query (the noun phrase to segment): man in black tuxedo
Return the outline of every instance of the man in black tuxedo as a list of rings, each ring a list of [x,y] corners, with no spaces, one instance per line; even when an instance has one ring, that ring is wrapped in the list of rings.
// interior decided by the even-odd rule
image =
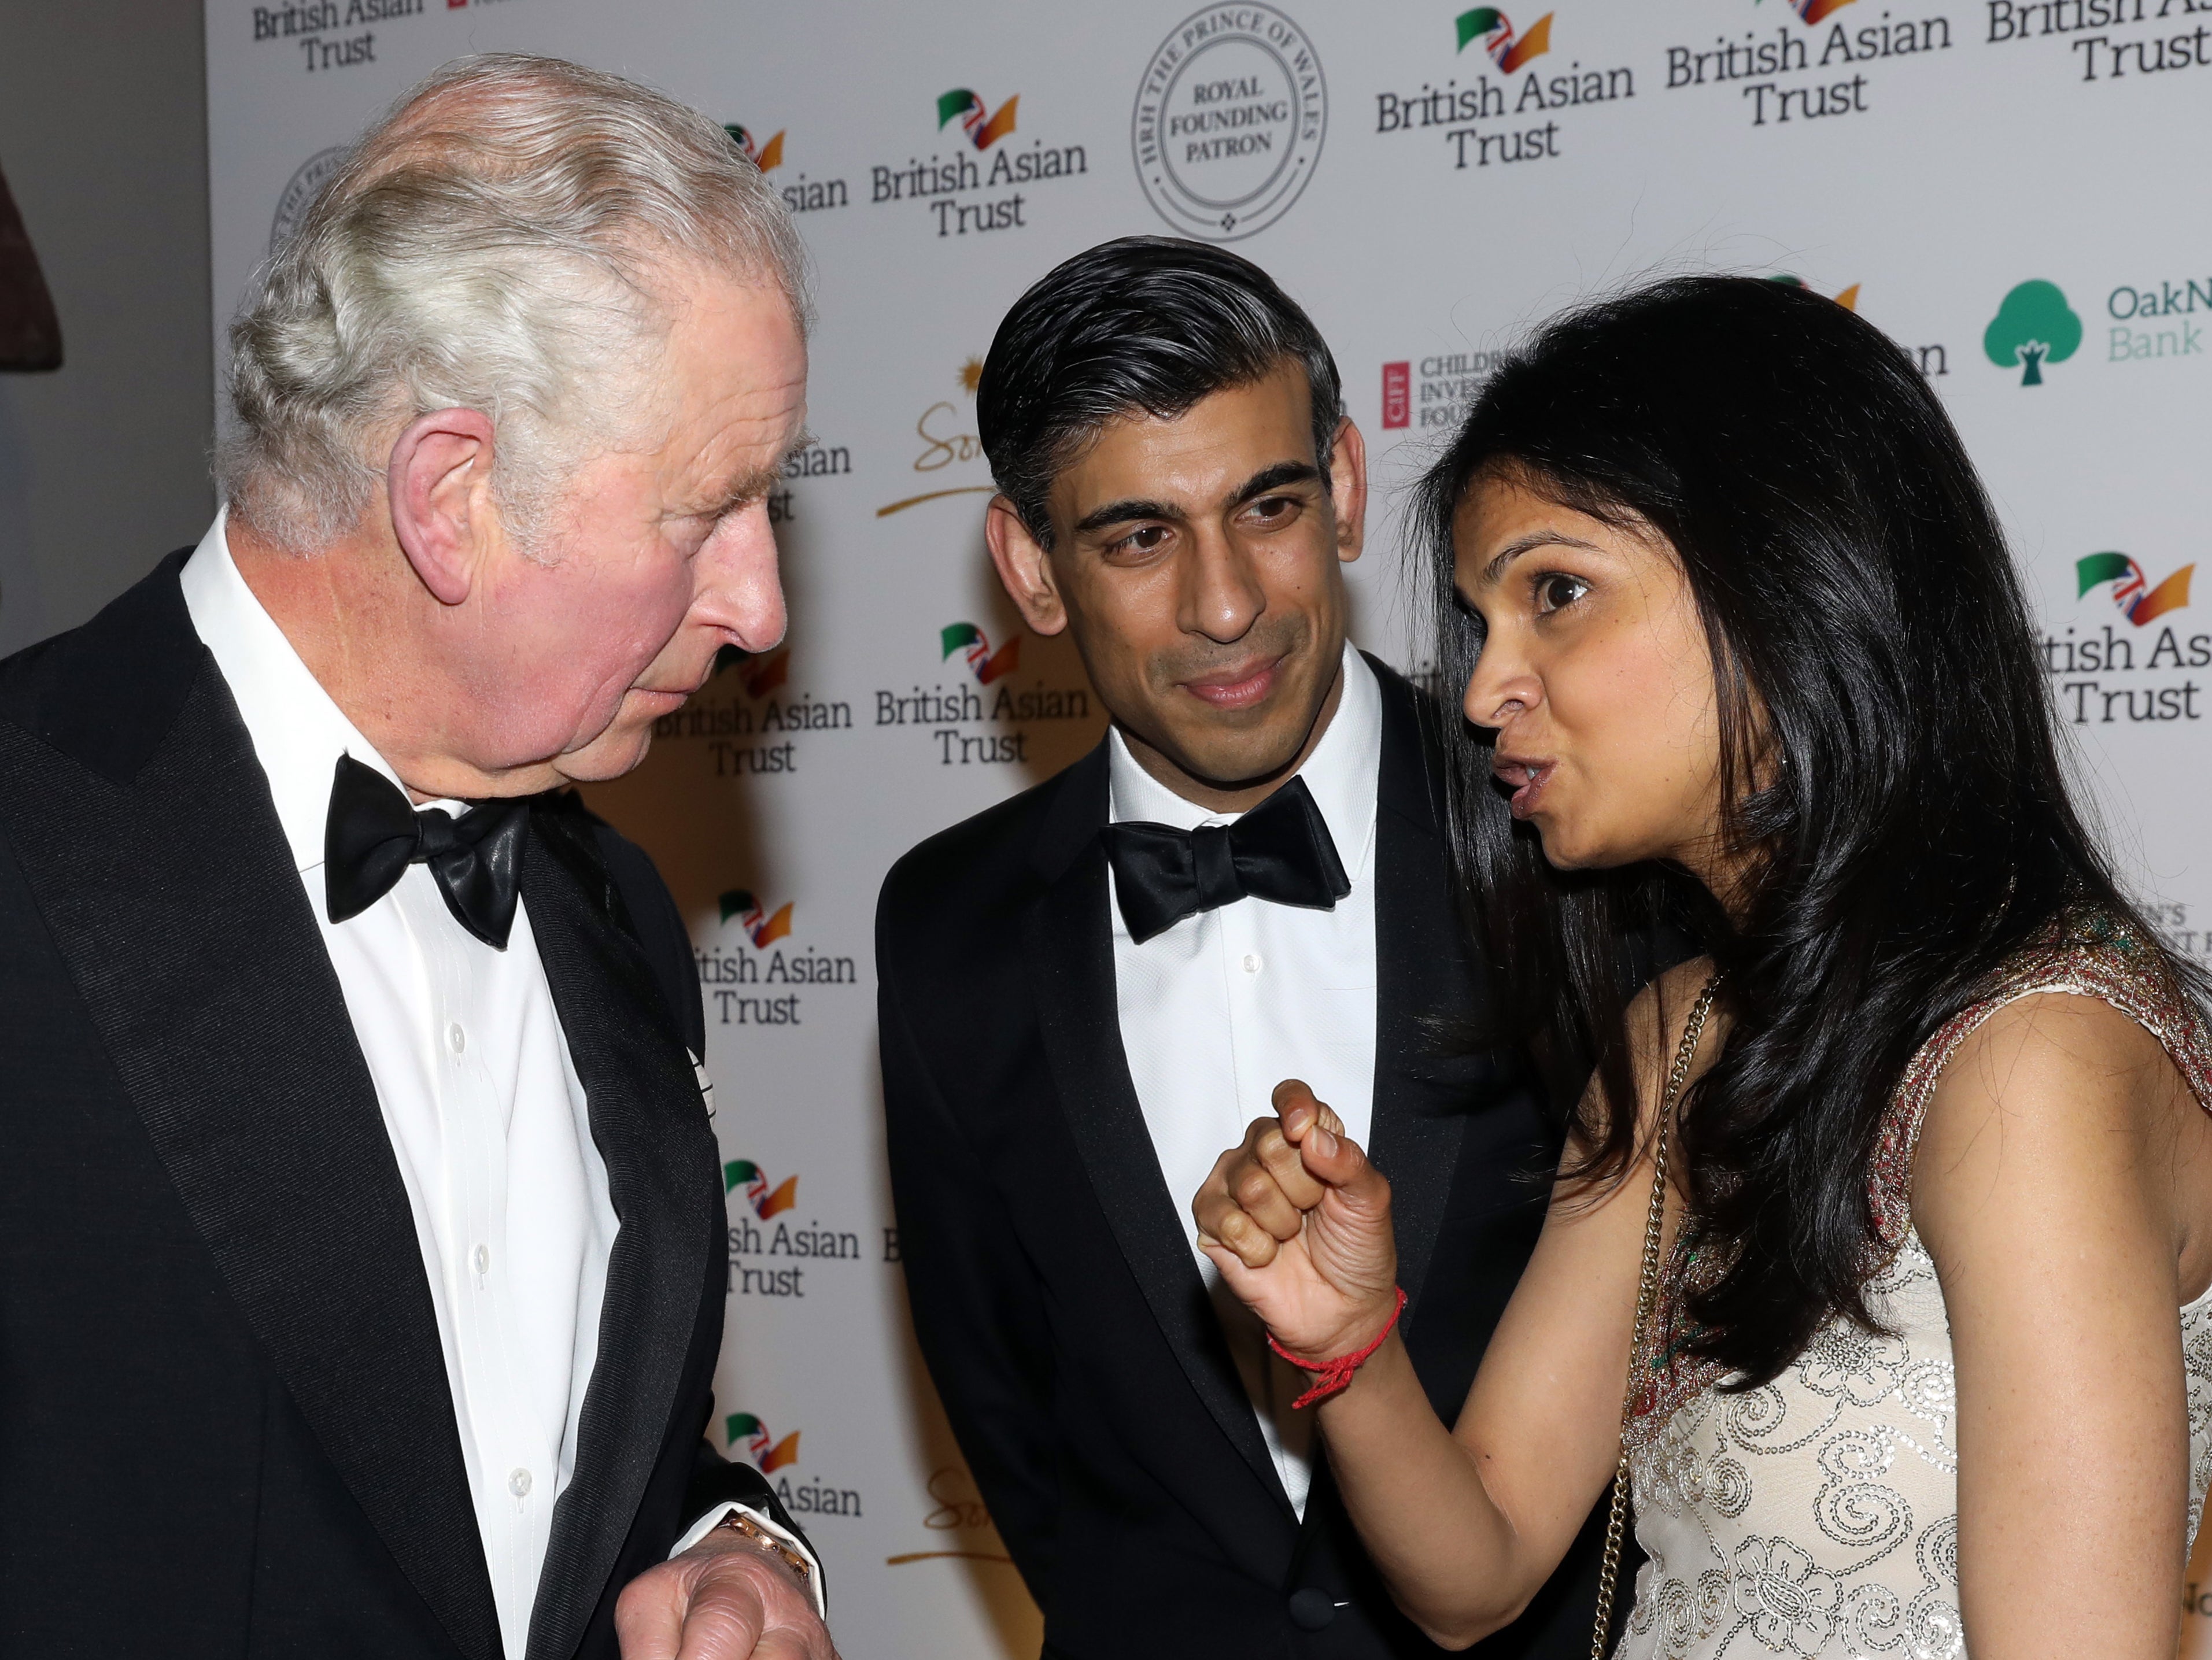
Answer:
[[[451,64],[363,139],[248,296],[234,332],[236,436],[222,459],[226,514],[88,624],[0,663],[0,1649],[10,1654],[343,1660],[505,1660],[829,1659],[818,1565],[756,1471],[724,1463],[704,1440],[726,1299],[726,1221],[705,1091],[702,1011],[684,924],[647,860],[556,787],[626,772],[726,645],[772,645],[783,615],[763,497],[800,425],[805,363],[797,247],[773,194],[711,123],[641,87],[550,60],[498,57]]]
[[[1190,1201],[1284,1076],[1305,1077],[1394,1183],[1411,1354],[1439,1412],[1453,1417],[1540,1228],[1557,1137],[1513,1054],[1452,1047],[1492,995],[1456,921],[1426,706],[1404,679],[1347,645],[1343,565],[1360,552],[1366,483],[1362,437],[1343,414],[1334,361],[1307,318],[1261,270],[1220,248],[1133,237],[1077,255],[1024,295],[998,330],[978,391],[980,427],[999,488],[986,531],[999,576],[1032,628],[1071,631],[1114,724],[1103,745],[1056,778],[920,845],[891,870],[878,914],[881,1039],[892,1183],[917,1336],[984,1499],[1045,1617],[1048,1656],[1404,1657],[1436,1652],[1393,1606],[1357,1542],[1297,1396],[1307,1379],[1279,1360],[1195,1247]],[[1590,1533],[1526,1616],[1479,1651],[1562,1659],[1587,1651],[1596,1541]]]

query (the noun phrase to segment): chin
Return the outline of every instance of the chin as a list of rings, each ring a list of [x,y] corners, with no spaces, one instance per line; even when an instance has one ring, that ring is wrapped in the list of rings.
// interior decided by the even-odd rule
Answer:
[[[578,784],[605,782],[626,775],[642,762],[650,748],[652,735],[650,725],[631,731],[605,733],[580,749],[558,758],[554,766],[566,780]]]

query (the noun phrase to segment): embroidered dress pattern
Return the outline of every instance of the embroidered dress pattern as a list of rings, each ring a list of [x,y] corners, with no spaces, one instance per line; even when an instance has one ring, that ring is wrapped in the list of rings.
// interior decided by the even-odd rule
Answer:
[[[2212,1032],[2168,983],[2158,956],[2104,918],[2073,918],[2018,959],[1990,993],[1944,1024],[1916,1054],[1896,1089],[1878,1141],[1869,1185],[1883,1261],[1868,1280],[1866,1304],[1889,1336],[1832,1318],[1773,1383],[1741,1393],[1723,1392],[1726,1368],[1688,1353],[1682,1298],[1711,1268],[1678,1247],[1662,1281],[1662,1306],[1636,1361],[1641,1378],[1628,1438],[1637,1537],[1649,1559],[1640,1572],[1620,1660],[1717,1660],[1725,1656],[1847,1657],[1853,1660],[1963,1660],[1965,1647],[1958,1602],[1956,1396],[1949,1328],[1934,1265],[1910,1221],[1910,1176],[1920,1128],[1942,1069],[1965,1039],[2007,1003],[2039,991],[2068,991],[2106,1001],[2158,1037],[2200,1103],[2212,1110]],[[2190,1539],[2212,1474],[2212,1292],[2180,1310],[2190,1427]]]

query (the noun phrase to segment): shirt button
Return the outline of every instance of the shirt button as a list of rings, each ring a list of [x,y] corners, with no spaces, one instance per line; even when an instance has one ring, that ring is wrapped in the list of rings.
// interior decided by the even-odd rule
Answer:
[[[480,1244],[474,1250],[473,1259],[476,1270],[479,1275],[488,1273],[490,1263],[490,1253],[487,1245]]]
[[[532,1479],[531,1473],[526,1469],[518,1468],[511,1473],[508,1482],[509,1490],[517,1499],[526,1498],[532,1489]]]
[[[448,1042],[453,1052],[458,1055],[464,1051],[466,1041],[465,1032],[458,1021],[449,1025],[447,1034]]]
[[[1242,966],[1248,974],[1258,974],[1263,967],[1263,960],[1259,954],[1248,953],[1242,958]]]

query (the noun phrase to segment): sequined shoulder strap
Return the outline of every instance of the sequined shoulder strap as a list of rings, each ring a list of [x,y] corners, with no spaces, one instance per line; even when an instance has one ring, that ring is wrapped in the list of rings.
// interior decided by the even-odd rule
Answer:
[[[2024,952],[1990,994],[1962,1010],[1936,1031],[1917,1051],[1900,1079],[1878,1138],[1868,1180],[1876,1231],[1885,1252],[1894,1252],[1910,1229],[1910,1191],[1913,1159],[1929,1102],[1944,1068],[1964,1040],[2002,1007],[2037,992],[2064,991],[2100,998],[2136,1021],[2158,1039],[2203,1108],[2212,1112],[2212,1037],[2198,1009],[2173,983],[2163,957],[2127,930],[2103,917],[2072,919],[2052,931],[2052,938]]]

